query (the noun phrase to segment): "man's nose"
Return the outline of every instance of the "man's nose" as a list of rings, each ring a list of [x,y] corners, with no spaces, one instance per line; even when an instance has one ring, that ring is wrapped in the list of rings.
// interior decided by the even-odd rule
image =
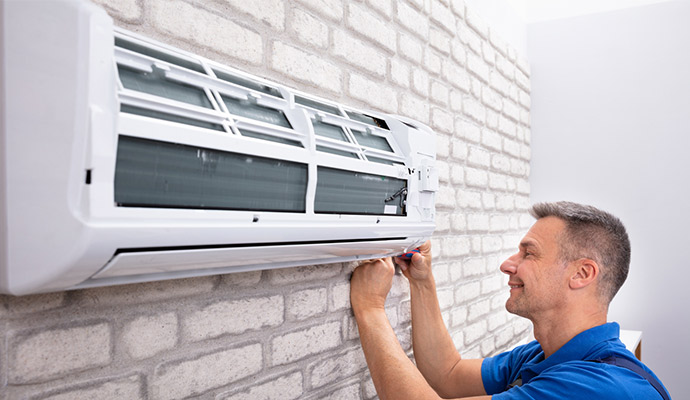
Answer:
[[[516,273],[517,265],[517,258],[519,254],[517,253],[505,260],[500,266],[500,271],[508,275],[511,275]]]

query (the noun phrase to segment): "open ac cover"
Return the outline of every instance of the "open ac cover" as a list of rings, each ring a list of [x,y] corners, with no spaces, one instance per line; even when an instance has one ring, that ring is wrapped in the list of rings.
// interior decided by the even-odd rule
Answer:
[[[300,265],[321,264],[393,255],[420,245],[434,230],[434,196],[437,189],[434,134],[428,127],[405,118],[359,110],[302,93],[113,27],[112,20],[98,7],[86,2],[16,2],[3,2],[2,82],[3,86],[0,181],[4,188],[0,202],[1,241],[0,292],[19,294]]]

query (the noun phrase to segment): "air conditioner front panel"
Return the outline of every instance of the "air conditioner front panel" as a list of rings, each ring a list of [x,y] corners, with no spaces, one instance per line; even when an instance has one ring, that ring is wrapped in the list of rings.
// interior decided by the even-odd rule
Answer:
[[[198,269],[231,269],[235,267],[249,267],[253,269],[264,269],[287,263],[316,264],[334,262],[333,260],[367,258],[396,254],[402,252],[409,243],[406,237],[392,240],[372,241],[339,242],[304,244],[297,243],[285,245],[276,245],[197,249],[146,251],[131,251],[118,253],[102,270],[90,279],[103,279],[107,278],[153,274]]]

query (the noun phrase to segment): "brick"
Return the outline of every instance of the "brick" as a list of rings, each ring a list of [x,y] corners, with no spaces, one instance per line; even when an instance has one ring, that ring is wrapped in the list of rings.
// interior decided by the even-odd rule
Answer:
[[[231,288],[242,287],[254,287],[258,284],[261,279],[262,275],[262,271],[251,271],[247,272],[233,273],[222,275],[221,280],[221,285],[226,286]]]
[[[340,22],[343,18],[344,13],[343,10],[343,4],[342,0],[300,0],[298,1],[322,16],[337,22]]]
[[[420,69],[413,69],[412,76],[412,88],[414,92],[424,97],[428,96],[429,92],[429,86],[430,84],[429,75],[427,72]]]
[[[52,310],[62,306],[65,299],[65,292],[50,293],[21,296],[0,295],[0,317],[7,315],[20,315]]]
[[[139,399],[142,400],[146,398],[144,392],[144,382],[141,376],[137,375],[133,375],[127,377],[112,379],[105,381],[99,381],[96,383],[88,383],[76,386],[70,387],[58,394],[50,395],[46,397],[41,397],[42,400],[63,400],[86,399],[112,400],[127,399],[135,400]]]
[[[462,352],[462,357],[464,358],[468,358],[465,352],[464,339],[464,335],[462,331],[458,331],[453,333],[452,332],[451,338],[456,349],[457,349]]]
[[[76,302],[76,306],[82,307],[90,305],[98,305],[102,304],[115,305],[126,305],[144,303],[150,303],[160,301],[166,301],[171,299],[198,295],[207,293],[213,289],[216,281],[216,277],[210,276],[202,277],[149,282],[136,284],[105,287],[81,290],[75,293],[77,298]]]
[[[386,16],[387,16],[391,17],[393,8],[390,0],[367,0],[367,4],[368,4],[375,9]]]
[[[482,239],[482,250],[486,253],[494,252],[502,250],[503,247],[501,238],[496,236],[483,236]]]
[[[505,231],[509,229],[509,218],[504,215],[492,215],[490,219],[490,231],[495,232],[500,232]]]
[[[502,172],[511,172],[511,165],[510,160],[508,157],[501,154],[492,154],[492,161],[491,166],[495,169]]]
[[[388,24],[386,20],[370,12],[367,8],[351,3],[348,8],[348,13],[347,26],[352,30],[357,32],[383,47],[390,52],[394,52],[396,48],[396,31]]]
[[[482,103],[496,111],[500,112],[503,107],[503,100],[499,93],[488,87],[484,86],[482,89]]]
[[[126,323],[123,332],[121,339],[122,344],[129,356],[135,359],[142,359],[147,358],[165,350],[171,349],[176,345],[178,338],[177,331],[178,321],[175,313],[170,312],[161,315],[147,316],[142,316]]]
[[[165,362],[156,366],[151,379],[151,394],[153,398],[165,400],[170,399],[179,399],[203,393],[209,390],[227,385],[257,373],[262,369],[263,358],[261,345],[257,343],[233,348],[202,355],[192,359],[178,360]]]
[[[454,293],[452,288],[445,289],[437,289],[437,296],[441,310],[446,310],[453,306],[455,302],[454,297]]]
[[[455,14],[462,18],[466,17],[465,16],[465,11],[466,7],[465,4],[465,0],[450,0],[451,6],[452,9]]]
[[[454,307],[451,311],[451,322],[450,327],[459,327],[464,325],[467,320],[467,307]]]
[[[316,398],[323,400],[360,400],[361,387],[359,383],[354,383],[342,388],[340,388],[331,393],[325,394]]]
[[[479,275],[483,274],[486,268],[486,263],[485,259],[481,258],[473,258],[465,260],[462,271],[464,277],[481,276]],[[477,239],[476,237],[472,239]]]
[[[462,104],[463,94],[459,91],[454,89],[449,91],[449,104],[451,111],[457,113],[461,113],[462,109]],[[456,127],[459,120],[461,118],[456,118]]]
[[[428,102],[416,96],[410,95],[406,95],[401,97],[400,108],[400,112],[401,114],[414,119],[422,123],[428,124],[430,116],[429,106]],[[437,157],[442,157],[438,153]],[[437,150],[439,147],[437,143]]]
[[[311,289],[303,290],[291,293],[286,297],[286,308],[287,316],[293,319],[304,320],[326,312],[328,307],[328,293],[326,288],[319,288],[317,289]]]
[[[450,180],[450,168],[448,163],[442,160],[437,159],[436,162],[436,167],[438,172],[439,180],[442,183],[448,183]],[[438,214],[437,217],[438,219]]]
[[[387,58],[377,49],[368,45],[353,37],[345,31],[339,30],[333,31],[333,42],[331,48],[332,53],[341,58],[347,63],[366,70],[379,77],[384,77],[387,69]]]
[[[437,75],[441,73],[442,69],[442,62],[441,58],[437,53],[437,52],[430,48],[426,48],[424,52],[424,66],[426,70],[433,74]]]
[[[506,324],[507,320],[507,317],[505,312],[496,312],[489,316],[488,320],[487,318],[488,323],[488,327],[489,331],[493,331]]]
[[[509,119],[508,119],[503,116],[499,116],[498,123],[498,131],[510,137],[516,137],[517,133],[517,124]]]
[[[503,148],[504,150],[507,154],[517,158],[521,157],[520,156],[520,149],[521,151],[520,145],[518,142],[511,140],[505,139],[503,144]]]
[[[442,109],[438,108],[432,108],[431,116],[432,120],[432,127],[436,129],[441,132],[449,133],[449,134],[453,132],[454,122],[452,114]]]
[[[341,344],[341,326],[340,322],[330,322],[322,324],[276,337],[271,341],[272,355],[272,365],[284,365],[303,358],[313,354],[317,354],[336,347]]]
[[[474,120],[482,125],[485,123],[486,114],[485,109],[483,105],[473,98],[468,98],[463,99],[463,106],[464,114],[468,116]]]
[[[331,288],[330,303],[329,307],[330,311],[334,311],[351,308],[350,299],[350,282],[340,284],[336,285]]]
[[[481,353],[483,357],[486,357],[492,354],[495,350],[494,338],[490,337],[481,342],[480,347]]]
[[[182,328],[186,339],[193,341],[203,340],[229,334],[239,334],[248,331],[277,326],[283,323],[284,317],[284,301],[282,296],[246,298],[239,300],[217,302],[190,313],[183,318]]]
[[[442,286],[450,281],[449,269],[447,264],[443,263],[437,263],[439,264],[434,264],[432,269],[434,274],[435,280],[438,286]],[[401,321],[401,323],[405,323],[405,321]]]
[[[139,22],[143,14],[143,5],[136,0],[122,0],[115,2],[108,0],[93,0],[94,2],[103,6],[110,16],[117,20],[119,20],[130,23],[134,23]]]
[[[481,47],[482,41],[481,37],[468,27],[464,21],[461,21],[457,23],[458,31],[457,29],[459,39],[468,46],[471,50],[477,54],[481,54]]]
[[[495,208],[495,194],[488,192],[482,192],[482,203],[484,208],[489,210]]]
[[[341,354],[337,354],[327,358],[314,364],[308,368],[309,372],[311,387],[320,387],[334,382],[338,382],[365,369],[367,365],[363,353],[359,347]]]
[[[269,273],[269,280],[271,284],[282,286],[289,284],[312,281],[319,281],[340,275],[342,270],[342,264],[328,264],[324,265],[319,265],[280,269],[268,271]]]
[[[482,138],[481,143],[491,150],[502,151],[502,139],[500,134],[489,129],[482,129]]]
[[[407,59],[417,64],[422,63],[423,59],[423,50],[424,48],[421,42],[417,39],[409,35],[403,33],[399,33],[398,40],[398,53]]]
[[[451,173],[451,183],[456,186],[461,185],[465,183],[464,174],[464,167],[461,165],[453,165]]]
[[[504,287],[504,279],[502,274],[495,273],[487,278],[484,278],[481,282],[481,290],[483,295],[492,293],[497,291]]]
[[[453,209],[456,205],[455,190],[451,187],[445,185],[441,185],[436,195],[436,206],[437,210],[440,208]]]
[[[489,28],[489,40],[496,50],[504,56],[507,55],[507,51],[508,45],[502,36],[496,30]]]
[[[150,16],[154,26],[164,34],[187,41],[206,48],[210,48],[228,55],[234,58],[240,59],[256,65],[260,64],[263,58],[263,43],[260,35],[235,23],[187,3],[177,0],[156,0],[150,4]]]
[[[531,107],[531,98],[530,94],[523,90],[519,90],[519,92],[518,96],[520,105],[527,109],[528,111]]]
[[[497,53],[496,59],[496,63],[495,65],[497,70],[506,78],[510,81],[514,80],[515,75],[516,67],[505,57]]]
[[[455,300],[456,304],[464,304],[468,302],[476,299],[480,294],[480,283],[475,281],[463,284],[455,289]],[[464,269],[467,262],[462,263]]]
[[[444,255],[451,257],[457,257],[469,254],[470,252],[470,240],[466,237],[454,236],[454,237],[443,238],[443,251]]]
[[[446,63],[443,72],[444,77],[450,84],[466,93],[469,93],[471,89],[471,80],[468,72],[464,69],[456,66],[451,63]]]
[[[480,319],[480,318],[485,319],[484,317],[490,312],[490,300],[486,299],[488,300],[483,300],[473,304],[469,305],[468,316],[468,321],[474,321]]]
[[[526,180],[528,179],[518,179],[517,182],[517,192],[521,194],[530,194],[530,185],[529,181]]]
[[[515,81],[519,87],[528,92],[530,92],[530,82],[529,77],[519,70],[515,70]]]
[[[351,73],[349,77],[349,92],[351,96],[364,102],[371,106],[389,112],[395,112],[398,108],[398,102],[397,98],[398,92],[388,84],[380,82],[376,82],[359,74]]]
[[[463,141],[459,140],[455,138],[452,138],[452,158],[459,160],[466,160],[468,157],[468,145]],[[463,178],[459,177],[461,183]]]
[[[300,398],[303,393],[303,377],[300,371],[287,374],[263,383],[255,384],[251,388],[238,393],[232,394],[225,392],[216,396],[216,400],[260,400],[283,399],[290,400]]]
[[[489,83],[489,65],[481,58],[473,54],[468,55],[467,64],[468,70],[475,76],[485,83]]]
[[[438,0],[431,0],[431,19],[448,32],[448,33],[453,34],[455,33],[456,25],[456,21],[455,17],[449,8]]]
[[[468,326],[463,330],[465,337],[465,345],[469,345],[478,340],[486,336],[487,329],[487,325],[486,320],[481,320]]]
[[[530,75],[530,66],[529,62],[527,58],[521,55],[518,55],[516,63],[516,65],[520,71],[526,75],[528,78]]]
[[[397,59],[390,59],[390,76],[392,81],[397,84],[404,88],[410,88],[410,79],[411,73],[409,65],[402,61]]]
[[[463,190],[459,190],[457,194],[458,200],[458,206],[463,208],[482,209],[482,203],[481,194],[478,192]]]
[[[293,14],[289,21],[290,25],[290,30],[302,43],[324,49],[328,47],[329,43],[328,26],[310,14],[299,8],[292,9]]]
[[[429,44],[440,52],[445,55],[449,55],[451,51],[450,36],[444,31],[434,28],[429,29]]]
[[[503,175],[493,173],[489,173],[489,187],[492,189],[505,191],[507,188],[507,177]]]
[[[285,2],[282,0],[263,0],[260,2],[255,2],[240,0],[224,0],[237,10],[248,14],[258,20],[268,24],[277,31],[283,31],[285,26]]]
[[[503,103],[503,114],[515,121],[519,121],[520,119],[520,108],[511,100],[505,100]]]
[[[512,159],[510,160],[511,164],[511,173],[518,176],[522,177],[526,177],[529,173],[528,168],[528,164],[520,160],[516,159]]]
[[[481,139],[481,129],[476,124],[460,119],[456,120],[456,134],[460,137],[472,142],[479,143]]]
[[[465,181],[468,186],[484,188],[488,185],[488,174],[486,171],[473,168],[465,168]]]
[[[420,38],[426,41],[429,36],[429,27],[428,18],[407,4],[402,2],[397,4],[397,18],[403,28],[416,35]]]
[[[489,216],[486,214],[469,214],[467,217],[467,227],[469,231],[489,231]]]
[[[300,49],[288,45],[281,42],[277,42],[273,44],[272,59],[272,68],[277,71],[282,73],[299,81],[311,84],[332,92],[340,92],[342,85],[342,73],[340,68],[329,62],[324,60],[322,56],[307,53]]]
[[[457,62],[461,66],[466,66],[467,60],[467,53],[465,45],[461,41],[457,40],[453,40],[451,43],[451,55],[453,60]]]
[[[483,59],[491,66],[495,65],[496,55],[496,50],[486,41],[482,43],[482,51]]]
[[[31,332],[10,332],[9,344],[8,380],[9,384],[23,384],[44,382],[51,379],[101,366],[108,365],[111,361],[111,334],[110,327],[107,323],[101,322],[81,326],[62,328],[50,328],[37,333]]]
[[[451,226],[453,230],[454,231],[458,232],[462,232],[464,233],[467,228],[467,224],[465,215],[460,213],[453,213],[451,217]]]
[[[467,8],[466,11],[466,21],[469,27],[470,27],[482,37],[488,40],[489,36],[489,28],[487,23],[476,13],[471,9]]]

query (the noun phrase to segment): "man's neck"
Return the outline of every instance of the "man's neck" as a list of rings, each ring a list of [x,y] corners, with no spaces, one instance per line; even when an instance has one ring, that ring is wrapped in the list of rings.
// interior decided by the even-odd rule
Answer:
[[[542,319],[539,321],[532,320],[534,327],[534,336],[539,343],[543,350],[546,358],[554,353],[574,337],[580,333],[591,328],[601,325],[607,322],[607,315],[605,311],[582,315],[577,318],[572,317],[568,318],[566,313],[562,316],[565,318],[554,318]]]

